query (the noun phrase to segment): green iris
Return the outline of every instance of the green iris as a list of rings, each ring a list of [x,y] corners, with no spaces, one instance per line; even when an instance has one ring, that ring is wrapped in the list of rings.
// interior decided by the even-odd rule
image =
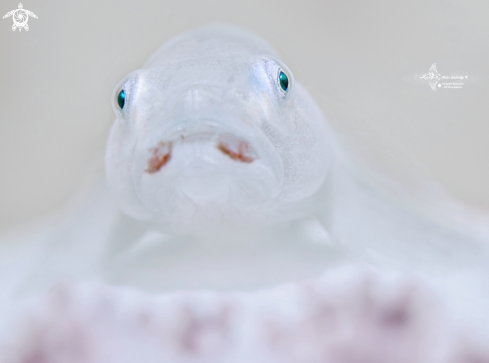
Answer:
[[[282,71],[280,71],[279,76],[279,82],[280,86],[284,92],[287,92],[289,84],[289,80],[286,74]]]
[[[123,90],[121,90],[118,95],[117,102],[118,100],[118,105],[120,106],[121,110],[124,108],[125,102],[125,91]]]

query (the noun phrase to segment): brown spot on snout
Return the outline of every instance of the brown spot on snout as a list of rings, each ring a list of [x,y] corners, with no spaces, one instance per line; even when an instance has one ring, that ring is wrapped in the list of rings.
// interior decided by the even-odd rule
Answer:
[[[148,161],[148,165],[145,171],[150,174],[156,173],[170,160],[172,148],[172,142],[159,142],[154,148],[148,149],[151,153],[151,157]]]
[[[233,150],[230,145],[222,141],[217,144],[217,148],[232,159],[240,162],[249,163],[254,162],[255,158],[251,156],[252,152],[249,144],[245,141],[239,140],[236,146],[236,150]]]

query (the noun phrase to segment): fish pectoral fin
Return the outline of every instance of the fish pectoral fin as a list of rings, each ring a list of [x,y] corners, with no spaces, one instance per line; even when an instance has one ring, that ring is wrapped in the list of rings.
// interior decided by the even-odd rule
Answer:
[[[309,242],[316,244],[321,244],[328,245],[332,243],[331,236],[327,228],[317,217],[313,216],[308,216],[300,221],[299,228],[301,235]]]

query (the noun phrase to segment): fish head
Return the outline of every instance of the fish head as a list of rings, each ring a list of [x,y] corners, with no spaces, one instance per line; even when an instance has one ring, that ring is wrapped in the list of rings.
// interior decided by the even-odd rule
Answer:
[[[233,54],[232,57],[196,59],[150,63],[147,67],[131,73],[116,86],[112,98],[116,119],[110,134],[106,156],[106,167],[108,184],[122,210],[133,217],[155,221],[161,225],[188,226],[199,222],[204,225],[224,220],[260,223],[288,218],[304,208],[298,208],[320,188],[326,177],[330,162],[327,131],[321,113],[305,90],[295,82],[291,71],[275,57],[266,55]]]

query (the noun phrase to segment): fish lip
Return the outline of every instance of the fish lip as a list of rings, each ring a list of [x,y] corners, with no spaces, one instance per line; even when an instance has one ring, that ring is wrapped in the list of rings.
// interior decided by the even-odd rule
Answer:
[[[216,144],[216,148],[224,154],[228,156],[232,160],[244,163],[251,163],[257,159],[258,157],[255,150],[248,141],[239,139],[234,139],[232,134],[230,138],[228,135],[221,135]]]
[[[175,126],[162,132],[160,137],[154,139],[151,144],[150,151],[154,150],[157,145],[170,145],[170,149],[169,153],[171,154],[171,150],[180,144],[204,141],[213,143],[216,148],[233,160],[245,163],[250,163],[260,158],[260,154],[254,140],[260,139],[261,130],[251,130],[244,127],[239,128],[231,127],[222,123],[210,120],[200,121],[201,122],[192,121],[182,122]]]
[[[158,144],[151,148],[149,150],[151,154],[150,158],[148,159],[147,168],[145,169],[145,173],[152,174],[156,173],[170,161],[172,153],[173,145],[174,143],[171,141],[167,142],[161,141]]]
[[[158,172],[170,161],[174,147],[179,143],[183,143],[203,141],[211,141],[217,149],[234,161],[245,163],[251,163],[259,158],[256,151],[248,141],[228,133],[216,133],[205,132],[201,133],[193,133],[189,135],[180,134],[179,137],[160,141],[153,147],[149,149],[150,155],[145,172],[149,174],[154,174]]]
[[[251,132],[245,130],[245,128],[240,128],[232,127],[223,122],[219,122],[210,120],[195,121],[192,120],[188,121],[184,121],[180,122],[175,126],[166,130],[162,133],[165,140],[183,140],[191,141],[192,139],[205,138],[211,138],[215,135],[226,133],[237,135],[242,134],[251,134]],[[249,137],[243,137],[247,139]]]

